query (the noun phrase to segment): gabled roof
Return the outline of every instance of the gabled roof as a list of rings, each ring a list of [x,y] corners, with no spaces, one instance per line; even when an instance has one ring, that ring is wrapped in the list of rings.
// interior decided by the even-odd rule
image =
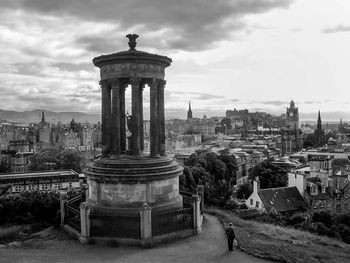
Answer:
[[[287,212],[300,210],[307,209],[308,205],[295,186],[293,187],[285,187],[265,189],[261,189],[258,194],[259,194],[260,198],[264,205],[267,211],[274,210],[278,212]]]
[[[341,166],[344,165],[342,166],[350,165],[350,160],[348,158],[344,157],[343,158],[339,157],[334,159],[333,160],[333,165],[337,165]]]

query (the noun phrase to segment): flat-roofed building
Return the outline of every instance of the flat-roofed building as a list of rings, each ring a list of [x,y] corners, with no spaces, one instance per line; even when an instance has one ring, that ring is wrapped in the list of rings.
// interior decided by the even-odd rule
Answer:
[[[7,193],[16,193],[24,191],[46,191],[76,188],[80,187],[79,178],[79,174],[73,170],[57,170],[53,171],[40,171],[34,172],[16,173],[0,174],[0,188],[8,188]]]

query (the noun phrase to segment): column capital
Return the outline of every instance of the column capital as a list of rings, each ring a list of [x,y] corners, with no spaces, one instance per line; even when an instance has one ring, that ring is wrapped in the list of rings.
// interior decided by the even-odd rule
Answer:
[[[109,83],[111,84],[112,88],[116,88],[121,86],[121,81],[119,79],[115,78],[111,79],[109,79]]]
[[[100,80],[99,83],[100,87],[103,88],[107,88],[108,86],[108,81],[106,80]]]
[[[130,84],[133,86],[140,85],[142,79],[138,77],[131,77],[130,80]]]
[[[159,84],[158,79],[151,79],[149,82],[150,88],[156,88],[158,85]]]
[[[159,85],[163,86],[164,88],[166,84],[166,81],[161,79],[156,80],[158,81]]]

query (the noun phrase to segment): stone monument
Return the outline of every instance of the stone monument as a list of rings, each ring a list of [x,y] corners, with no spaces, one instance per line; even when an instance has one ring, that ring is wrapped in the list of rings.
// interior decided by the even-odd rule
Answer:
[[[94,65],[100,69],[100,83],[102,94],[102,156],[89,165],[85,171],[89,186],[89,194],[86,204],[92,213],[113,214],[121,215],[125,212],[128,216],[139,215],[140,211],[145,203],[151,207],[153,211],[180,208],[184,205],[182,197],[179,193],[179,177],[184,169],[165,154],[165,119],[164,108],[165,68],[171,64],[172,60],[167,57],[136,50],[136,40],[139,36],[135,34],[125,36],[129,39],[129,50],[93,58]],[[150,93],[150,154],[144,154],[143,105],[143,95],[148,89]],[[126,88],[131,88],[131,115],[126,121],[125,102],[125,92]],[[127,150],[127,130],[129,130],[129,145]]]

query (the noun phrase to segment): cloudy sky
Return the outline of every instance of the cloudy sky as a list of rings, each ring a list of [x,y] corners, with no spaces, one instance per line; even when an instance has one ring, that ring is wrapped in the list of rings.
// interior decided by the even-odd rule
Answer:
[[[128,49],[125,35],[129,33],[140,34],[137,49],[171,57],[173,62],[166,72],[166,117],[184,117],[190,99],[195,117],[219,115],[223,116],[226,110],[236,108],[282,113],[293,98],[303,116],[317,116],[318,109],[331,119],[350,119],[350,49],[350,1],[340,0],[226,0],[219,1],[205,0],[20,0],[14,1],[0,0],[0,85],[1,109],[22,111],[36,109],[44,109],[56,111],[77,111],[93,113],[100,113],[99,71],[92,64],[92,57]]]

